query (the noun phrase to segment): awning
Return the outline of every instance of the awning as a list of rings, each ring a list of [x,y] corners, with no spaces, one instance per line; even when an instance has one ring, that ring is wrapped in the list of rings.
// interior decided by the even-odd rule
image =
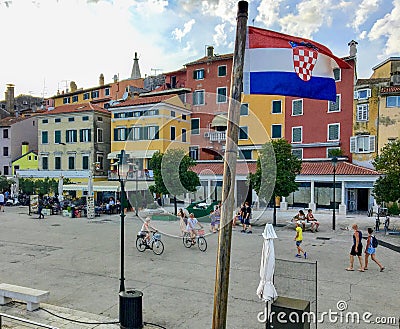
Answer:
[[[133,151],[126,151],[126,155],[127,153],[130,157],[135,159],[138,158],[142,159],[146,158],[150,158],[154,155],[153,154],[157,152],[157,150],[137,150]],[[112,152],[107,155],[107,159],[118,159],[118,155],[120,154],[120,151],[116,151]]]
[[[93,191],[98,192],[120,192],[120,181],[95,181],[93,184]],[[63,187],[63,191],[88,191],[88,185],[80,184],[64,184]],[[137,190],[139,191],[148,190],[150,185],[154,185],[154,181],[137,181]],[[128,192],[132,192],[136,191],[136,181],[126,181],[125,184],[125,190]]]
[[[211,123],[211,127],[227,127],[227,114],[223,113],[225,114],[219,114],[215,116]]]

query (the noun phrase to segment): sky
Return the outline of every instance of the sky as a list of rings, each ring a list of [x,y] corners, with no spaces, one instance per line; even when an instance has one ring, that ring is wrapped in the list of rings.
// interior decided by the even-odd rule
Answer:
[[[204,56],[208,45],[212,45],[216,54],[233,53],[236,28],[237,0],[0,0],[0,100],[4,98],[7,83],[15,84],[15,95],[26,94],[42,97],[50,97],[69,86],[70,81],[74,81],[79,88],[97,87],[100,74],[104,74],[106,84],[111,82],[116,73],[121,81],[130,77],[135,52],[137,52],[142,77],[181,69],[184,64]],[[249,12],[248,25],[259,27],[311,39],[329,47],[334,54],[340,57],[349,56],[348,43],[352,40],[358,41],[357,72],[359,78],[368,78],[372,73],[372,68],[389,57],[400,55],[400,19],[400,0],[249,0]]]

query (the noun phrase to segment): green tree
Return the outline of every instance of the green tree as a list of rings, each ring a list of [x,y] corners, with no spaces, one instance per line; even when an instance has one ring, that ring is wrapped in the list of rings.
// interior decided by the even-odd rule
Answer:
[[[293,155],[291,146],[285,139],[280,139],[278,140],[273,140],[263,145],[257,163],[257,168],[255,173],[250,173],[248,177],[248,181],[261,199],[268,201],[272,199],[274,207],[273,216],[273,225],[276,226],[276,205],[275,201],[276,197],[286,197],[291,193],[298,189],[298,185],[295,181],[296,175],[300,174],[302,161]]]
[[[11,181],[7,179],[8,178],[4,176],[0,176],[0,192],[6,190],[10,188],[12,182]]]
[[[150,164],[153,169],[154,179],[155,185],[150,186],[149,190],[153,193],[161,194],[171,194],[174,198],[174,204],[175,214],[177,214],[177,201],[176,196],[189,192],[195,192],[200,183],[198,175],[192,171],[190,169],[196,165],[196,162],[186,154],[184,150],[178,149],[171,149],[164,153],[156,152],[150,160]]]
[[[382,149],[380,155],[376,157],[373,163],[376,170],[380,172],[383,175],[374,183],[373,194],[379,204],[383,202],[396,202],[400,200],[400,140],[395,140],[397,141],[386,144]]]

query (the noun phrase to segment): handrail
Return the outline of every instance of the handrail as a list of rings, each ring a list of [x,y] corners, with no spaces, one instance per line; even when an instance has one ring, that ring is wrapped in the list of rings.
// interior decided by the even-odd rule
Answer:
[[[10,318],[11,319],[22,322],[30,324],[44,328],[53,329],[59,329],[58,327],[37,323],[37,322],[21,318],[3,313],[0,313],[0,329],[2,328],[2,317]]]

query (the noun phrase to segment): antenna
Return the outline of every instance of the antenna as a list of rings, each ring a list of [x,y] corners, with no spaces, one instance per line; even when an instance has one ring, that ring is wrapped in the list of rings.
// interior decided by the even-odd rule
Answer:
[[[155,77],[157,75],[157,71],[161,71],[164,69],[152,68],[151,67],[151,71],[155,71],[154,72]]]
[[[123,100],[125,101],[128,97],[129,93],[126,91],[125,91],[122,97]]]

